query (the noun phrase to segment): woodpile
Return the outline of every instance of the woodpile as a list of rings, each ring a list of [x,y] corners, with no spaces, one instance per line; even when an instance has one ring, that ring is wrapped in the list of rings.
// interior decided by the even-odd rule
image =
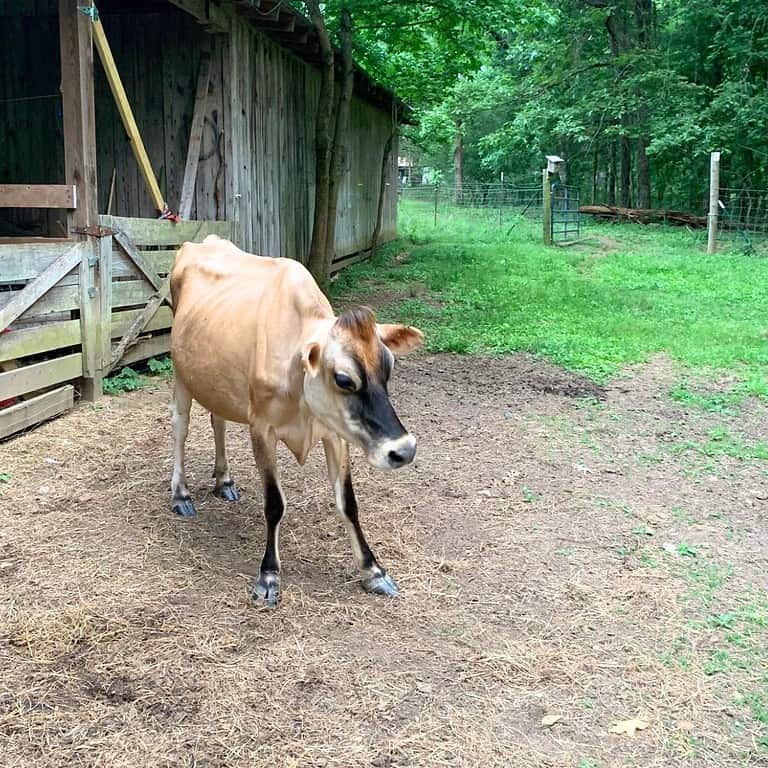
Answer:
[[[659,223],[665,223],[678,226],[687,226],[695,228],[704,228],[707,224],[707,217],[683,212],[660,209],[641,209],[620,207],[604,205],[586,205],[580,207],[580,213],[593,215],[602,220],[626,221],[644,224]]]

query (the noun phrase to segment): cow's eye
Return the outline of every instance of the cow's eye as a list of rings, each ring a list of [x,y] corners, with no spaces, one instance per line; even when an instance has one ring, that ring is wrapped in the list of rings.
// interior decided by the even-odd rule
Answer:
[[[352,378],[347,375],[343,373],[335,373],[334,377],[336,385],[343,391],[351,392],[355,390],[355,384]]]

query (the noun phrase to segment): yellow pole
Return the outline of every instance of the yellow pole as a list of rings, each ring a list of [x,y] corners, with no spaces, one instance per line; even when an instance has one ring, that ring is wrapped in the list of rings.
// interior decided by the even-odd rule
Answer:
[[[137,162],[148,187],[155,206],[159,212],[163,213],[168,209],[160,190],[125,91],[100,19],[98,17],[93,20],[93,37],[122,121],[131,143]]]

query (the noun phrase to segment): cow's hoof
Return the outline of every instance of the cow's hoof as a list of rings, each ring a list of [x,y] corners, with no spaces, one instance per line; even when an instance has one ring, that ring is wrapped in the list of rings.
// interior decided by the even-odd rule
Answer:
[[[230,480],[221,484],[216,486],[213,492],[215,496],[229,502],[234,502],[240,500],[240,494],[234,482]]]
[[[385,573],[363,579],[362,584],[363,588],[368,592],[374,594],[383,595],[389,597],[397,597],[399,594],[399,590],[395,582],[387,573]]]
[[[172,500],[172,512],[184,518],[190,518],[196,516],[196,510],[193,502],[190,497],[179,497]]]
[[[279,600],[279,577],[277,573],[271,572],[263,572],[253,586],[252,591],[252,598],[257,607],[272,609],[276,608]]]

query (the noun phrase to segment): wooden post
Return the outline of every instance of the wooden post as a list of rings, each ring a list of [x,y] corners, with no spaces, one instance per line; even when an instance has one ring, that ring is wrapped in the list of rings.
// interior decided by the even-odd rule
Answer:
[[[211,55],[204,51],[201,56],[191,129],[179,208],[179,215],[181,219],[189,219],[194,196],[200,150],[202,139],[211,68]]]
[[[75,185],[77,190],[77,207],[67,215],[69,232],[98,224],[93,58],[90,18],[78,10],[78,0],[59,0],[59,15],[63,125],[66,182]],[[82,341],[83,386],[81,396],[86,400],[95,400],[102,395],[101,345],[100,330],[101,326],[100,303],[95,276],[98,259],[98,242],[96,238],[86,238],[87,242],[79,267],[80,301],[80,317]]]
[[[710,184],[709,211],[707,219],[708,228],[707,254],[713,254],[716,252],[716,242],[718,222],[719,206],[719,174],[720,152],[712,152],[710,158]]]
[[[434,226],[437,227],[438,207],[439,187],[439,183],[435,183],[434,207]]]
[[[544,168],[542,172],[542,193],[543,209],[542,213],[543,229],[543,240],[545,245],[552,245],[552,218],[551,195],[551,186],[548,169]]]
[[[100,370],[106,374],[112,367],[111,327],[112,311],[112,273],[113,251],[113,236],[106,236],[99,239],[98,246],[100,250],[98,277],[98,289],[100,304],[101,331]]]

